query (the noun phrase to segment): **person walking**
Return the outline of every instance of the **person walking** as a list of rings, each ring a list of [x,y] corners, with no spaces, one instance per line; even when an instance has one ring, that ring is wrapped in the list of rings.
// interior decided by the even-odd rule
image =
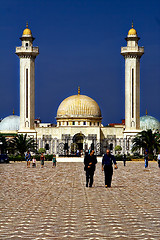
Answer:
[[[145,152],[144,158],[145,162],[145,168],[149,167],[148,166],[148,152],[146,150]]]
[[[125,167],[126,165],[126,154],[123,155],[123,161]]]
[[[52,161],[53,162],[53,166],[51,167],[56,167],[56,155],[54,153]]]
[[[159,153],[157,157],[158,165],[160,169],[160,150]]]
[[[36,166],[36,159],[37,158],[33,157],[32,162],[32,167],[35,168]]]
[[[44,153],[41,153],[40,159],[41,163],[41,168],[45,167],[44,166],[44,162],[45,158]]]
[[[105,186],[106,188],[110,188],[111,186],[113,171],[112,163],[113,164],[114,162],[115,168],[116,169],[118,168],[117,165],[116,161],[114,156],[112,155],[111,154],[109,149],[106,150],[106,155],[105,153],[102,159],[102,171],[104,171],[105,179]]]
[[[25,156],[25,158],[27,162],[27,167],[30,167],[31,155],[29,150]]]
[[[89,183],[89,187],[92,187],[93,183],[93,179],[96,166],[97,162],[97,158],[94,154],[94,150],[92,150],[89,155],[88,153],[87,153],[84,158],[84,169],[86,172],[86,186],[87,188]]]

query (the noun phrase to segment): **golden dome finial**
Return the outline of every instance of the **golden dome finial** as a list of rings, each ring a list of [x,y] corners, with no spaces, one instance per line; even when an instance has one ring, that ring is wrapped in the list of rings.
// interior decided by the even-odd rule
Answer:
[[[24,35],[32,35],[31,31],[28,27],[28,20],[26,23],[26,29],[24,29],[23,34]]]
[[[15,114],[14,107],[13,109],[13,116]]]
[[[137,33],[135,29],[133,27],[134,27],[133,24],[133,19],[132,21],[132,28],[129,30],[128,35],[137,35]]]
[[[78,87],[78,95],[80,95],[80,87]]]
[[[147,108],[146,110],[146,117],[148,115]]]

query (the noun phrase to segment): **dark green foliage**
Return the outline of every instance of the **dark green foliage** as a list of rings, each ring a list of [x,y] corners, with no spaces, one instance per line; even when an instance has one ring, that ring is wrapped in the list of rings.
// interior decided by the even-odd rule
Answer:
[[[2,154],[6,154],[8,149],[8,143],[5,137],[1,134],[0,133],[0,138],[1,146],[0,144],[1,152]]]
[[[15,161],[13,162],[18,161],[25,161],[25,157],[20,155],[9,155],[9,161]]]
[[[38,151],[39,154],[44,153],[46,153],[46,149],[44,148],[40,148]]]
[[[22,156],[24,156],[24,153],[28,151],[35,152],[36,152],[37,148],[37,145],[34,139],[32,138],[27,138],[27,137],[26,133],[25,135],[21,134],[22,135],[18,135],[9,141],[9,148],[15,152],[13,153],[20,154]]]
[[[132,152],[139,150],[142,148],[144,151],[147,150],[149,154],[149,155],[153,155],[154,149],[155,149],[157,153],[159,148],[160,150],[160,134],[157,132],[153,133],[151,129],[148,129],[150,130],[140,132],[140,133],[136,135],[137,136],[133,139],[133,143]]]
[[[120,152],[122,149],[123,148],[119,145],[115,146],[115,151],[116,151]]]
[[[52,161],[53,157],[53,154],[49,155],[48,153],[46,156],[45,154],[45,161]]]

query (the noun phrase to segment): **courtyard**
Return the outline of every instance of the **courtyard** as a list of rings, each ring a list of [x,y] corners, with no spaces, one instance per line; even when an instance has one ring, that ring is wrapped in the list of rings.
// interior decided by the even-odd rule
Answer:
[[[85,176],[83,162],[58,162],[56,168],[52,168],[52,162],[45,162],[44,168],[40,168],[39,161],[36,168],[27,168],[25,162],[17,162],[9,164],[0,164],[1,181],[0,208],[0,239],[12,239],[16,240],[21,239],[25,240],[30,239],[40,240],[44,239],[48,240],[55,239],[71,239],[92,240],[117,239],[121,240],[126,239],[138,240],[153,239],[157,240],[160,239],[159,229],[160,227],[160,203],[159,199],[160,181],[160,176],[158,167],[156,162],[149,162],[149,168],[144,170],[144,162],[128,162],[125,168],[122,162],[118,162],[118,169],[114,171],[112,184],[112,188],[108,189],[104,188],[104,177],[101,168],[101,163],[97,163],[94,179],[94,184],[92,188],[85,188]]]

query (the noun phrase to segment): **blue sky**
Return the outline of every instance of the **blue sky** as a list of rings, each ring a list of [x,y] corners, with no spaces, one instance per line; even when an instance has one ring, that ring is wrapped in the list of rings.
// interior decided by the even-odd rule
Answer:
[[[121,46],[126,46],[125,38],[131,26],[132,19],[136,30],[140,38],[139,45],[145,47],[145,53],[141,59],[141,116],[144,115],[147,107],[148,114],[160,119],[160,13],[160,0],[154,0],[151,1],[143,0],[136,1],[96,0],[26,0],[0,0],[0,31],[1,35],[0,42],[1,49],[0,62],[0,119],[12,114],[13,108],[15,109],[15,114],[19,116],[19,60],[15,53],[15,47],[21,45],[19,38],[25,28],[27,20],[34,37],[35,37],[34,46],[38,46],[40,53],[36,60],[36,75],[35,80],[36,88],[35,101],[36,99],[35,113],[35,117],[40,117],[43,122],[55,122],[57,109],[62,100],[71,95],[77,94],[78,86],[81,86],[81,94],[89,96],[95,100],[100,106],[102,113],[104,125],[113,122],[120,122],[124,117],[125,104],[124,99],[124,76],[125,70],[124,60],[120,53]]]

